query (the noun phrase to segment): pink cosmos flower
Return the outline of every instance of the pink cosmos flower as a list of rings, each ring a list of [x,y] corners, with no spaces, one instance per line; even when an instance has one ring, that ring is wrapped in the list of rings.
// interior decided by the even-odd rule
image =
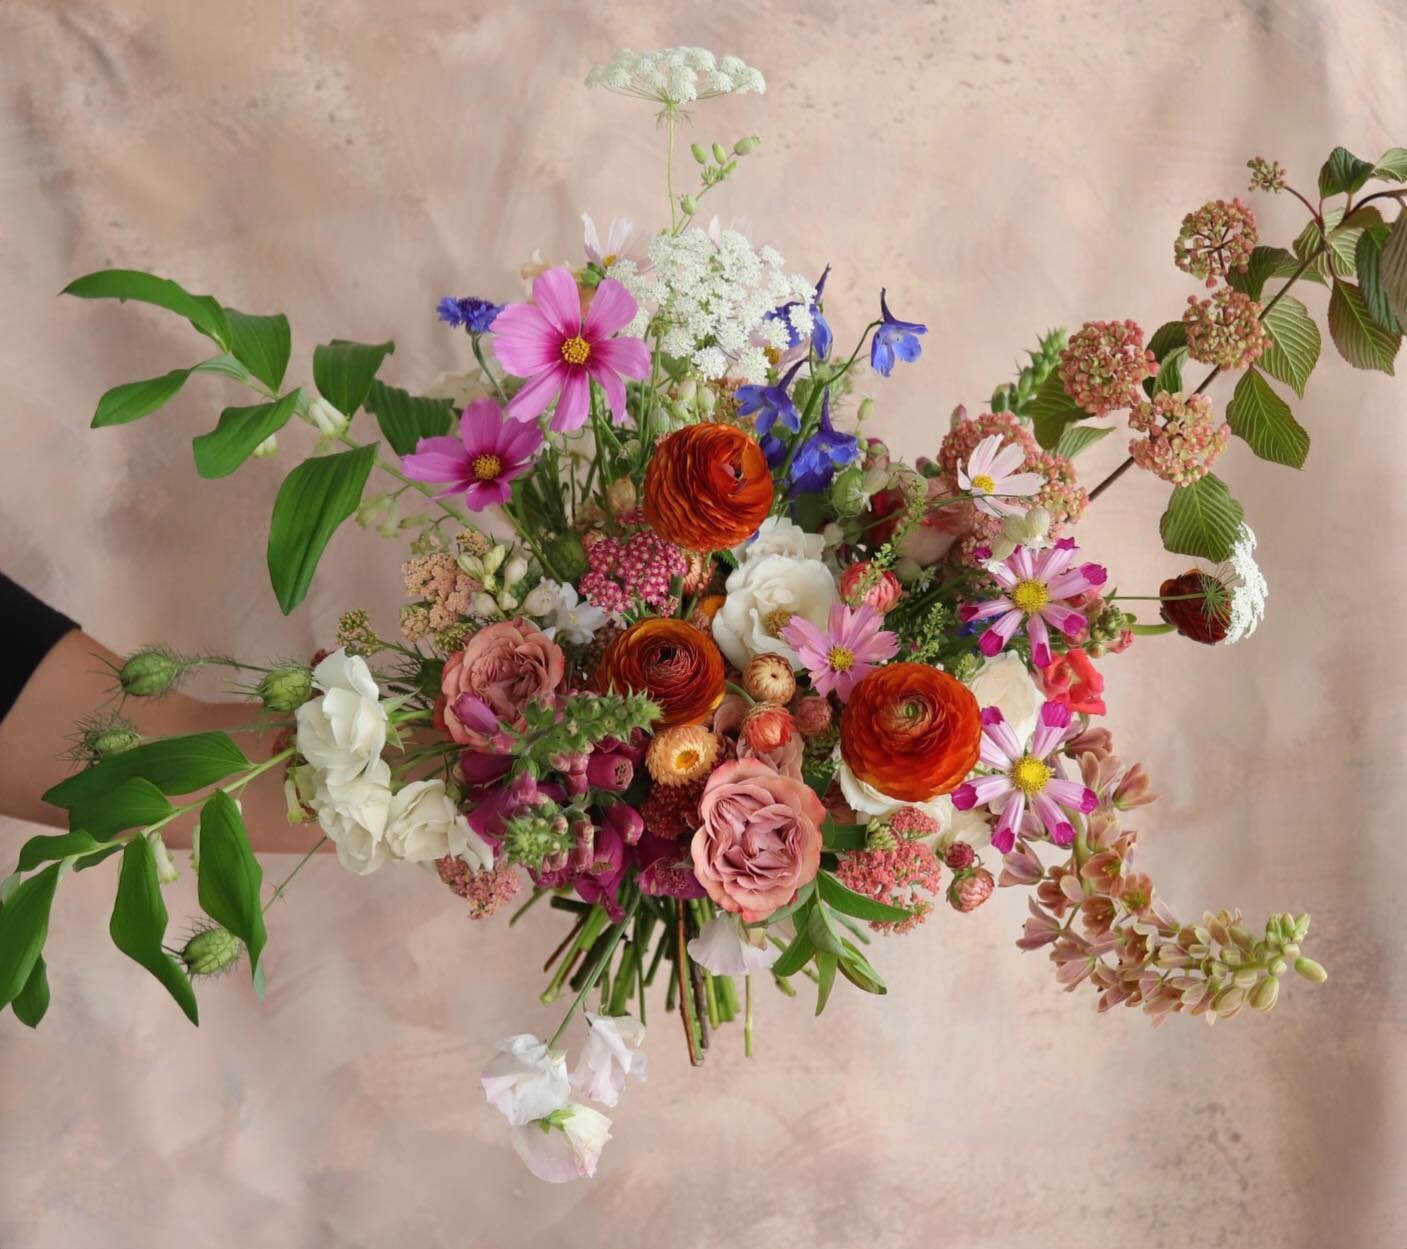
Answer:
[[[1108,580],[1106,568],[1090,562],[1071,568],[1077,547],[1072,539],[1063,539],[1046,551],[1036,553],[1021,545],[1005,560],[987,567],[1005,593],[997,598],[979,603],[961,605],[958,616],[964,623],[987,620],[994,621],[981,636],[978,646],[988,658],[1001,651],[1024,624],[1031,648],[1033,666],[1040,669],[1049,666],[1055,658],[1049,644],[1049,625],[1075,640],[1083,635],[1087,627],[1087,617],[1067,602]]]
[[[977,806],[1002,802],[999,818],[991,838],[993,847],[1003,855],[1012,850],[1017,832],[1028,809],[1033,832],[1043,830],[1054,844],[1067,847],[1075,840],[1075,830],[1065,811],[1092,812],[1099,803],[1094,790],[1060,776],[1049,758],[1071,734],[1072,720],[1070,708],[1049,700],[1042,707],[1029,744],[1022,744],[997,707],[982,708],[981,764],[993,771],[953,790],[952,801],[957,811],[967,811]]]
[[[1032,472],[1016,472],[1026,460],[1026,450],[1018,444],[1005,444],[1001,434],[993,434],[981,439],[971,454],[965,468],[959,464],[957,476],[960,487],[971,494],[978,509],[994,517],[1023,514],[1027,509],[1019,500],[1034,497],[1047,483],[1043,474]]]
[[[493,326],[495,353],[505,370],[527,381],[507,406],[508,415],[523,422],[534,419],[556,400],[551,429],[570,432],[581,427],[589,415],[591,381],[597,382],[605,392],[614,420],[620,422],[625,416],[625,378],[644,378],[651,368],[649,350],[640,339],[610,337],[635,317],[638,303],[620,282],[608,278],[599,282],[585,316],[576,282],[569,268],[561,267],[542,272],[533,282],[531,303],[512,304],[497,316]]]
[[[466,506],[474,512],[507,502],[511,496],[510,482],[527,471],[544,438],[537,425],[505,420],[497,403],[484,396],[471,403],[461,414],[458,438],[450,435],[419,439],[415,452],[402,458],[402,468],[407,478],[444,487],[435,497],[463,492]]]
[[[794,615],[782,631],[782,638],[797,651],[817,693],[824,695],[835,692],[842,701],[846,700],[857,683],[877,666],[894,657],[900,648],[897,634],[882,629],[884,616],[867,602],[856,608],[837,603],[831,607],[825,632],[800,615]]]

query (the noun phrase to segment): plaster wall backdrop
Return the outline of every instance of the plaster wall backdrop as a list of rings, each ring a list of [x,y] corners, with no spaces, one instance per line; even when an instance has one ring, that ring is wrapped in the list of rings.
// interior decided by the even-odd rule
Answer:
[[[1298,411],[1317,439],[1305,478],[1232,450],[1225,467],[1257,530],[1274,597],[1262,632],[1233,651],[1153,639],[1105,666],[1120,753],[1147,760],[1165,800],[1142,815],[1140,863],[1180,911],[1310,909],[1327,987],[1290,986],[1276,1012],[1213,1029],[1179,1019],[1154,1033],[1136,1012],[1097,1018],[1089,995],[1059,993],[1045,957],[1015,951],[1025,898],[1009,890],[972,918],[946,913],[877,953],[892,992],[880,1000],[841,990],[819,1023],[804,1002],[762,997],[758,1058],[745,1064],[732,1037],[690,1073],[672,1019],[653,1030],[649,1084],[628,1091],[597,1182],[551,1189],[528,1178],[477,1090],[477,1071],[496,1037],[554,1026],[535,1000],[537,967],[557,936],[539,911],[510,936],[501,921],[473,927],[428,874],[389,870],[363,881],[319,860],[272,915],[265,1004],[235,977],[205,988],[198,1032],[105,935],[112,873],[90,872],[64,883],[49,940],[54,1005],[40,1032],[0,1029],[0,1244],[8,1249],[538,1247],[560,1244],[822,1246],[1313,1246],[1388,1249],[1407,1244],[1407,1034],[1400,911],[1404,578],[1407,386],[1327,358]],[[807,273],[835,264],[827,295],[842,337],[862,327],[884,282],[895,311],[930,324],[922,363],[874,386],[884,433],[902,454],[932,453],[956,401],[977,407],[1037,331],[1095,316],[1166,320],[1193,288],[1170,262],[1179,217],[1204,199],[1243,192],[1247,155],[1276,156],[1306,183],[1336,141],[1370,155],[1407,139],[1407,5],[1387,0],[1190,0],[1183,4],[608,0],[594,3],[328,0],[86,2],[0,2],[0,552],[5,567],[119,649],[153,639],[251,654],[307,653],[327,641],[339,610],[361,603],[389,628],[398,603],[398,551],[359,531],[339,533],[304,608],[281,619],[264,580],[263,534],[282,465],[256,461],[222,482],[197,482],[188,445],[228,400],[217,379],[191,385],[162,415],[122,430],[86,430],[101,390],[198,359],[202,342],[163,313],[54,298],[67,279],[107,264],[152,268],[244,309],[291,315],[299,381],[319,340],[397,338],[385,377],[413,387],[466,360],[465,340],[434,323],[433,302],[446,292],[514,296],[523,259],[579,255],[579,211],[653,221],[664,208],[659,137],[645,105],[584,91],[585,69],[617,48],[693,43],[742,54],[768,74],[768,94],[699,108],[697,138],[762,134],[763,148],[718,200]],[[1156,543],[1162,486],[1133,473],[1095,507],[1082,539],[1132,592],[1184,567]],[[1291,204],[1261,201],[1270,234],[1292,226]],[[196,910],[189,871],[169,898],[176,918]],[[1095,477],[1121,454],[1113,438],[1088,457]],[[8,855],[29,829],[0,827]]]

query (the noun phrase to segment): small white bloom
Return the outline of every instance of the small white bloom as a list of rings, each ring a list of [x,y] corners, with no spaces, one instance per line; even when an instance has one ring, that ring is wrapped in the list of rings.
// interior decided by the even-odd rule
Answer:
[[[455,843],[466,845],[470,836],[478,840],[448,794],[441,778],[411,781],[391,797],[384,833],[388,854],[395,859],[408,862],[429,862],[451,854]]]
[[[567,1106],[571,1092],[564,1054],[549,1052],[546,1044],[531,1034],[518,1034],[499,1042],[496,1055],[483,1070],[481,1081],[487,1102],[497,1108],[513,1125],[525,1125],[544,1118]]]
[[[1015,652],[1008,651],[987,660],[967,684],[981,708],[998,707],[1018,741],[1026,741],[1034,731],[1041,706],[1045,700],[1045,696],[1032,677],[1024,661]]]
[[[583,1097],[607,1106],[615,1107],[629,1075],[644,1082],[646,1078],[646,1057],[641,1048],[645,1037],[645,1026],[631,1016],[604,1016],[587,1011],[589,1035],[580,1059],[570,1076],[573,1090]]]
[[[534,1176],[547,1182],[558,1183],[594,1177],[602,1150],[610,1137],[610,1118],[581,1103],[571,1103],[552,1115],[513,1129],[511,1139],[515,1151]]]
[[[308,405],[307,414],[309,421],[326,440],[335,440],[348,428],[349,419],[321,395],[316,395]]]
[[[715,57],[708,49],[684,46],[637,53],[629,49],[619,49],[608,63],[594,66],[588,73],[586,83],[674,108],[681,105],[722,95],[765,92],[765,81],[761,72],[734,56]]]
[[[552,603],[546,610],[532,613],[549,621],[542,631],[548,637],[556,640],[559,634],[562,641],[580,645],[590,642],[597,630],[607,623],[608,615],[603,609],[581,600],[576,587],[570,584],[544,580],[534,589],[533,594],[543,591],[552,596]]]
[[[387,714],[379,699],[379,691],[364,659],[339,649],[323,660],[313,672],[313,684],[324,692],[321,698],[302,704],[297,711],[297,746],[300,754],[330,783],[337,784],[353,780],[378,760],[386,742]]]
[[[768,970],[780,956],[781,951],[772,946],[761,929],[748,929],[743,926],[740,916],[723,912],[704,924],[696,937],[688,941],[687,950],[693,961],[715,975],[745,975]]]
[[[1227,632],[1223,642],[1231,644],[1251,635],[1263,620],[1269,587],[1254,557],[1257,539],[1248,526],[1242,524],[1228,559],[1213,574],[1230,593]]]
[[[389,856],[384,834],[392,799],[389,764],[379,758],[360,776],[347,782],[320,782],[312,803],[321,827],[336,847],[339,860],[346,869],[365,876],[378,869]]]
[[[277,434],[270,434],[257,445],[251,453],[254,458],[270,458],[276,454],[278,449]]]
[[[145,835],[152,848],[155,861],[158,882],[163,885],[172,883],[179,878],[179,872],[159,831],[152,830]]]
[[[833,574],[820,560],[768,554],[745,560],[725,581],[726,599],[712,621],[713,636],[730,662],[740,670],[757,653],[769,652],[783,655],[794,667],[801,667],[797,652],[780,637],[781,631],[795,614],[825,630],[830,607],[840,601]]]

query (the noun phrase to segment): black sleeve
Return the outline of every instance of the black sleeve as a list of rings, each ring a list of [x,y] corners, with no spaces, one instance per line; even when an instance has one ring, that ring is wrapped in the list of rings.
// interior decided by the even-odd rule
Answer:
[[[0,651],[0,722],[8,714],[33,674],[56,643],[70,631],[78,627],[75,622],[47,605],[0,572],[0,633],[6,640]]]

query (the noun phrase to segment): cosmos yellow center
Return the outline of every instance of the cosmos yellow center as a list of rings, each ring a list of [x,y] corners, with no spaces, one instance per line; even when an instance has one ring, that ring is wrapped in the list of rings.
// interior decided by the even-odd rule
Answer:
[[[971,478],[972,489],[989,494],[995,492],[996,484],[995,479],[988,475],[982,474]]]
[[[562,358],[567,364],[578,365],[584,364],[589,358],[591,351],[590,345],[580,334],[564,340],[560,349]]]
[[[502,472],[502,462],[499,456],[493,454],[485,453],[475,457],[472,462],[472,471],[477,481],[490,481],[496,479]]]
[[[837,646],[829,650],[827,656],[827,663],[832,670],[839,672],[845,672],[853,667],[855,660],[854,652],[848,648]]]
[[[1050,594],[1046,584],[1033,580],[1024,580],[1017,583],[1010,596],[1015,606],[1024,613],[1033,614],[1042,610],[1050,602]]]
[[[1010,774],[1012,782],[1016,788],[1029,797],[1041,791],[1053,775],[1053,769],[1043,762],[1028,755],[1017,761]]]
[[[786,609],[778,608],[767,613],[763,621],[765,631],[772,637],[780,637],[782,631],[790,621],[794,613]]]

